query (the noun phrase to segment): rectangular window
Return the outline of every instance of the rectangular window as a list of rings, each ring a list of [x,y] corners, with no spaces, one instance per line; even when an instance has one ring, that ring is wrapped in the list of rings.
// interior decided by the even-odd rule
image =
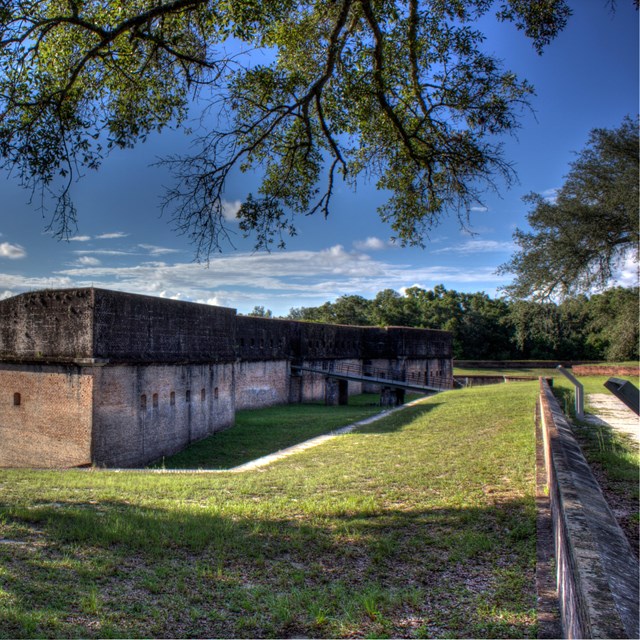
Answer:
[[[190,390],[186,390],[185,396],[185,400],[186,402],[190,402],[191,400],[191,395]]]
[[[158,394],[156,393],[154,393],[152,397],[153,408],[157,408],[158,406]]]
[[[13,405],[16,406],[20,406],[21,404],[21,394],[17,392],[13,394]]]
[[[175,404],[175,392],[172,391],[170,394],[170,406],[174,406]]]
[[[204,402],[206,398],[206,392],[204,388],[202,389],[201,390],[201,401]]]
[[[147,398],[145,394],[142,394],[140,397],[140,408],[142,411],[146,411],[147,407]]]

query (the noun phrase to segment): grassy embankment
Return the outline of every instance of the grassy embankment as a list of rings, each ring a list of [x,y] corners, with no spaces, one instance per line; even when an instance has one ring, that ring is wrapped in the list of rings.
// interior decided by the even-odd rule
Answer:
[[[444,393],[351,433],[257,471],[241,474],[153,474],[99,471],[0,471],[0,636],[7,637],[354,637],[535,637],[535,537],[533,404],[538,388],[534,382]]]
[[[634,549],[638,552],[638,528],[640,524],[640,511],[639,507],[640,491],[638,480],[640,476],[640,451],[637,443],[629,435],[614,431],[606,424],[598,426],[576,419],[574,407],[574,385],[555,369],[521,369],[515,370],[503,369],[499,370],[491,369],[455,369],[455,375],[525,375],[554,377],[554,392],[565,412],[571,418],[575,435],[582,448],[586,458],[592,467],[610,505],[618,515],[618,520],[625,531]],[[611,394],[603,384],[611,375],[595,376],[577,376],[584,388],[585,412],[594,412],[588,401],[589,394]],[[638,366],[635,362],[603,363],[602,366]],[[639,387],[639,382],[637,376],[615,376],[627,380]]]

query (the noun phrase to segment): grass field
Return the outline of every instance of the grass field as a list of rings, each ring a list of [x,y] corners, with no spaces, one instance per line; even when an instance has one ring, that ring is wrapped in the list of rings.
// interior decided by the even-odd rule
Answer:
[[[161,474],[97,471],[0,471],[0,637],[536,637],[534,578],[535,565],[534,440],[533,410],[538,383],[521,383],[443,393],[370,425],[255,472]]]

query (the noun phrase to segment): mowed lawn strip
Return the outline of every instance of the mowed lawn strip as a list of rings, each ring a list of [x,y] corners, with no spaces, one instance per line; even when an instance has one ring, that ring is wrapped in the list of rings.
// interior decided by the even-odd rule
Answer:
[[[166,475],[120,472],[0,471],[0,636],[14,637],[535,637],[535,523],[534,478],[535,445],[533,415],[538,383],[521,383],[443,393],[359,430],[251,473]]]

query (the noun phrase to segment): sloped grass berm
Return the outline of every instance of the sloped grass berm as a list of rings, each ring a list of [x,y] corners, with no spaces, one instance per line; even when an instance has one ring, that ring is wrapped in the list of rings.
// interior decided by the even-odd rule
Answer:
[[[11,637],[535,637],[535,440],[533,414],[538,382],[446,392],[382,420],[254,472],[239,474],[150,474],[122,472],[0,470],[0,637]]]

